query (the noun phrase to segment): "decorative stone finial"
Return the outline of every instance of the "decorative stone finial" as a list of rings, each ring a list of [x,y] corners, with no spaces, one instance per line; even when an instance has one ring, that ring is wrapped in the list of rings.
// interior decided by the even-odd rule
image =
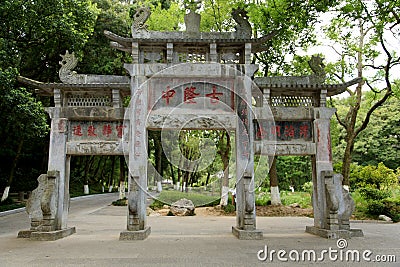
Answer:
[[[61,67],[59,71],[59,76],[60,80],[64,83],[69,83],[71,82],[71,78],[76,75],[76,71],[71,71],[76,67],[78,63],[78,59],[75,56],[74,52],[70,53],[69,53],[68,49],[65,54],[66,55],[60,55],[62,59],[59,63]]]
[[[326,77],[325,66],[323,62],[324,58],[323,58],[319,56],[314,56],[314,54],[308,62],[309,65],[314,74],[313,75],[314,80],[315,78],[315,83],[320,84],[324,83]]]
[[[231,14],[233,18],[237,24],[235,28],[236,30],[236,34],[237,38],[246,39],[247,39],[251,38],[252,32],[252,28],[248,20],[247,12],[244,9],[240,8],[235,8],[237,9],[233,9]]]
[[[133,16],[132,33],[136,33],[142,30],[148,31],[147,30],[148,25],[145,24],[145,23],[151,14],[150,9],[151,8],[144,6],[140,6],[142,7],[137,8],[136,12]]]
[[[195,13],[201,6],[201,0],[185,0],[184,3],[185,9],[189,12],[187,13],[191,12]]]
[[[188,13],[185,14],[184,19],[187,33],[188,32],[200,32],[200,24],[201,18],[200,14],[196,13],[201,6],[201,1],[199,0],[189,0],[185,1],[185,7],[187,11],[188,9]]]

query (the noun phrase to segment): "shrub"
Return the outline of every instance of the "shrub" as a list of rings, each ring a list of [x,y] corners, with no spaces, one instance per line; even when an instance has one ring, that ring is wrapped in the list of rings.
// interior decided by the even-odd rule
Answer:
[[[235,211],[235,206],[229,203],[227,205],[223,207],[224,212],[227,213],[231,213]]]
[[[388,198],[383,201],[384,209],[384,214],[392,218],[393,222],[399,222],[400,220],[400,199],[396,199]]]
[[[127,206],[127,198],[125,197],[126,198],[115,200],[117,201],[113,201],[112,204],[114,206]]]
[[[308,193],[312,194],[313,190],[313,183],[314,182],[310,181],[308,182],[307,182],[302,185],[302,189],[304,192],[308,192]]]
[[[379,190],[374,188],[366,187],[364,188],[360,188],[359,191],[362,196],[367,200],[382,200],[391,196],[391,194],[389,191],[383,190]]]

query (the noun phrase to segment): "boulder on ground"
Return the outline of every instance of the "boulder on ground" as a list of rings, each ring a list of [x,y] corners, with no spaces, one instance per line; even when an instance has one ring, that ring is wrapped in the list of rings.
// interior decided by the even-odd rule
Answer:
[[[194,210],[195,212],[195,208],[193,202],[190,200],[183,198],[171,204],[170,211],[174,216],[191,216],[195,215]]]

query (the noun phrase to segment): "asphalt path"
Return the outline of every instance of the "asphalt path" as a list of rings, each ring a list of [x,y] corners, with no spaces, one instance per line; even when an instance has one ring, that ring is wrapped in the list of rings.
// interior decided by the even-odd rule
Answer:
[[[86,214],[92,211],[97,209],[111,204],[114,200],[118,199],[118,193],[108,193],[110,194],[92,195],[84,196],[71,199],[70,206],[69,217],[74,216],[79,216],[79,214]],[[13,234],[18,233],[19,230],[28,229],[30,228],[30,221],[27,213],[24,208],[13,211],[0,213],[0,236],[6,234]]]
[[[71,201],[68,226],[76,226],[77,233],[55,241],[33,241],[17,238],[18,230],[30,228],[27,214],[23,212],[0,217],[0,266],[96,266],[223,266],[307,266],[317,264],[327,266],[400,266],[400,224],[364,223],[353,223],[352,228],[362,228],[365,236],[342,241],[346,246],[339,247],[336,240],[330,240],[305,233],[305,226],[313,224],[313,219],[304,217],[257,217],[257,228],[264,232],[264,240],[239,240],[232,235],[231,227],[237,223],[234,216],[202,216],[180,217],[160,216],[147,218],[152,234],[144,241],[119,241],[119,233],[126,228],[127,208],[110,206],[111,202],[117,198],[118,194],[105,194],[75,199]],[[315,251],[317,259],[302,259],[302,252],[308,252]],[[348,251],[350,256],[357,251],[360,256],[360,260],[345,259]],[[362,256],[365,251],[371,251],[364,260]],[[333,251],[333,256],[321,252],[326,251]],[[382,262],[382,255],[386,261],[391,257],[392,262]],[[278,251],[286,252],[278,259]],[[300,254],[300,258],[296,260],[296,252]],[[343,252],[341,259],[339,252]],[[377,256],[381,256],[379,262]]]

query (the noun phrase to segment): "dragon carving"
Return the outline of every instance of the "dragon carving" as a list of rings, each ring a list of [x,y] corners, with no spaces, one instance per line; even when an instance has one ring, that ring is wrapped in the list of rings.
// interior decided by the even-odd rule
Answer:
[[[313,72],[312,78],[315,80],[315,83],[320,84],[322,84],[325,80],[326,77],[325,66],[323,62],[323,58],[319,56],[315,56],[313,55],[309,61],[308,62],[308,63],[310,67]]]
[[[244,9],[240,8],[236,8],[238,9],[233,9],[231,14],[237,25],[235,26],[237,37],[245,39],[251,38],[252,32],[252,28],[248,20],[247,12]]]
[[[138,32],[142,30],[148,31],[147,30],[148,25],[145,24],[151,13],[149,7],[142,6],[137,9],[135,14],[133,16],[132,32]]]
[[[78,60],[75,56],[74,52],[70,53],[67,49],[65,55],[60,55],[63,59],[58,63],[62,66],[61,67],[59,71],[59,76],[60,80],[64,83],[69,83],[73,84],[84,83],[86,82],[86,75],[77,74],[77,72],[72,70],[78,65]]]

